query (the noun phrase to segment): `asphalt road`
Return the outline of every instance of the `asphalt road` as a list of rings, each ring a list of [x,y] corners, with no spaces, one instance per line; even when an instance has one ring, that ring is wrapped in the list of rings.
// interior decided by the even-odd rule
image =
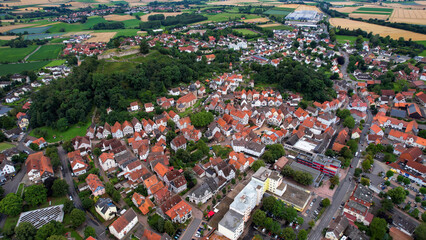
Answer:
[[[360,160],[360,155],[359,155],[353,159],[351,164],[352,168],[349,169],[348,173],[343,181],[339,185],[332,199],[332,203],[320,218],[320,222],[317,225],[311,232],[308,239],[318,240],[322,238],[322,230],[327,227],[338,210],[341,203],[344,202],[345,195],[349,192],[352,192],[355,186],[354,181],[349,181],[349,177],[352,179],[355,169],[358,165]],[[373,119],[372,113],[367,109],[367,115],[368,117],[364,128],[360,137],[360,141],[358,145],[358,151],[364,150],[363,145],[366,140],[366,137],[370,128],[369,127]]]
[[[196,232],[199,227],[201,223],[201,219],[197,218],[194,218],[190,224],[187,228],[184,233],[180,239],[184,240],[188,240],[192,239],[192,238]]]
[[[69,193],[74,203],[75,207],[79,209],[84,211],[81,201],[74,187],[74,185],[72,177],[71,172],[68,166],[68,162],[67,155],[65,151],[61,146],[58,147],[58,152],[63,168],[63,177],[66,181],[69,186]],[[105,239],[107,238],[105,234],[105,227],[96,220],[92,218],[90,213],[86,212],[89,217],[86,217],[86,221],[87,225],[92,227],[94,228],[99,239]]]

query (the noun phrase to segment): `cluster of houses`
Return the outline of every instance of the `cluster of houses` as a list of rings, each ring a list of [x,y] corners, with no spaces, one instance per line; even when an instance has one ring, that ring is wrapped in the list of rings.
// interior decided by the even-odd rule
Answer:
[[[92,56],[102,54],[106,48],[106,43],[104,42],[85,42],[81,43],[67,43],[63,51],[63,55],[81,55]]]

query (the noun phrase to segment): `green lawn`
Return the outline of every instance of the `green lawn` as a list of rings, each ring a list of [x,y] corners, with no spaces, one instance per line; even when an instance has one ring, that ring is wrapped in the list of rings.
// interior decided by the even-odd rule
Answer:
[[[259,34],[253,31],[254,30],[246,29],[234,29],[234,31],[235,31],[242,34],[246,36],[247,35],[257,35]]]
[[[208,19],[208,21],[218,22],[227,21],[230,19],[233,19],[240,20],[243,15],[245,16],[245,19],[250,19],[259,18],[260,16],[248,14],[243,14],[225,13],[221,13],[217,14],[204,14]]]
[[[37,47],[36,45],[32,45],[25,48],[16,48],[4,47],[0,48],[0,62],[17,62],[22,60],[29,54],[34,51]]]
[[[28,58],[28,61],[47,60],[50,59],[57,59],[60,53],[61,53],[64,46],[61,44],[59,45],[44,45],[36,52]]]
[[[139,25],[141,22],[140,20],[136,19],[132,19],[128,20],[122,21],[125,25],[125,28],[132,28],[139,27]]]
[[[19,185],[16,193],[18,196],[22,196],[22,195],[24,188],[24,183],[20,183]]]
[[[89,29],[95,25],[95,24],[103,22],[107,22],[106,20],[101,17],[96,16],[94,17],[89,17],[85,23],[84,24],[80,23],[75,23],[71,24],[65,23],[59,23],[54,25],[48,30],[52,33],[57,32],[62,32],[59,30],[63,29],[66,32],[76,32],[86,30],[91,30]]]
[[[55,66],[62,65],[67,61],[63,59],[59,59],[61,60],[56,60],[52,61],[48,64],[43,67],[50,67]]]
[[[424,45],[426,48],[426,40],[424,41],[416,41],[416,43]]]
[[[1,143],[0,144],[0,152],[5,151],[3,150],[9,149],[14,147],[16,146],[10,143],[4,142],[3,142]]]
[[[263,28],[263,29],[270,30],[293,30],[293,28],[289,26],[283,25],[278,26],[264,27]]]
[[[281,10],[271,9],[266,11],[265,10],[264,14],[271,15],[285,16],[291,13],[293,11],[287,11]]]
[[[336,35],[336,38],[337,42],[344,44],[345,43],[348,41],[351,43],[349,44],[354,44],[357,38],[356,36],[350,36],[340,35]],[[364,40],[366,40],[365,38]]]
[[[50,43],[63,43],[64,39],[65,40],[71,39],[67,37],[63,37],[61,38],[55,38],[50,41]]]
[[[88,122],[83,125],[84,126],[80,126],[77,124],[74,125],[64,132],[60,132],[50,127],[41,127],[40,129],[46,130],[48,136],[44,139],[48,142],[68,141],[77,136],[85,136],[87,128],[89,127],[91,122],[89,120]],[[30,136],[38,137],[34,134],[34,131],[31,131]],[[53,137],[56,136],[56,138]]]
[[[64,197],[52,198],[48,198],[48,201],[38,206],[30,207],[28,211],[30,211],[38,209],[45,208],[51,206],[60,205],[65,203],[65,201],[69,198],[66,196],[62,196]],[[51,204],[48,203],[51,202]]]
[[[357,11],[372,12],[385,12],[392,13],[393,9],[389,8],[374,8],[360,7],[362,8],[358,8]]]
[[[3,228],[4,229],[16,228],[15,227],[19,219],[19,214],[18,216],[12,217],[11,216],[7,217]]]
[[[24,71],[32,71],[37,70],[45,66],[51,62],[49,61],[42,61],[38,62],[23,63],[11,64],[0,64],[0,76],[6,75],[7,74],[20,73]],[[1,49],[0,51],[0,56],[1,54]]]

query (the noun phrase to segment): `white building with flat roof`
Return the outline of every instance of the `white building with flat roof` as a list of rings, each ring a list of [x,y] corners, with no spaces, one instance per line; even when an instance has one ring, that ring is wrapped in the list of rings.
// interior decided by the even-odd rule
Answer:
[[[218,232],[220,233],[231,240],[236,240],[240,237],[244,230],[244,225],[243,216],[239,213],[231,209],[224,215],[224,216],[218,225]]]

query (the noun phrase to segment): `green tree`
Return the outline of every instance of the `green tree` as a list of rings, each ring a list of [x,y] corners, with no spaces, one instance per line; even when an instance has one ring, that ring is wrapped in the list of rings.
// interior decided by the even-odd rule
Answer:
[[[406,196],[406,193],[402,187],[397,187],[393,189],[390,189],[387,193],[389,197],[391,197],[392,202],[396,204],[400,204],[401,203],[405,200]]]
[[[415,229],[414,234],[415,240],[426,240],[426,223],[422,223]]]
[[[53,235],[62,235],[65,231],[65,229],[62,223],[54,221],[50,221],[52,222],[47,223],[37,230],[37,233],[35,237],[36,240],[44,240]]]
[[[321,202],[321,204],[324,208],[328,207],[331,203],[329,199],[328,198],[324,198]]]
[[[70,214],[71,222],[72,226],[75,228],[76,228],[83,224],[86,220],[86,216],[85,212],[79,209],[73,209]]]
[[[36,143],[32,143],[29,145],[30,149],[32,149],[34,151],[39,151],[40,149],[39,150],[39,145],[35,144]]]
[[[85,210],[89,210],[93,205],[94,207],[94,202],[90,197],[86,197],[81,199],[82,205]]]
[[[90,236],[93,236],[91,237],[95,238],[97,237],[96,232],[94,228],[90,226],[87,226],[84,230],[84,237],[87,238]]]
[[[386,172],[386,175],[388,178],[393,176],[394,174],[394,172],[390,170]]]
[[[423,214],[422,212],[421,218],[423,222],[426,222],[426,212],[424,212]]]
[[[349,116],[345,118],[343,124],[343,126],[350,128],[348,129],[353,129],[355,125],[355,121],[353,117],[351,116]]]
[[[69,126],[68,121],[66,118],[61,118],[57,121],[56,125],[57,129],[61,132],[63,132],[67,130]]]
[[[141,54],[145,54],[149,53],[149,46],[147,41],[146,40],[142,40],[139,46],[140,46],[140,52]]]
[[[96,147],[96,148],[93,149],[93,154],[98,157],[102,154],[102,153],[101,149]]]
[[[15,235],[18,240],[33,240],[37,232],[37,230],[31,223],[27,222],[21,222],[15,229]]]
[[[259,209],[258,209],[254,212],[253,217],[253,223],[258,226],[262,226],[263,225],[266,218],[266,213],[263,211]]]
[[[172,222],[168,220],[166,221],[165,221],[164,225],[164,229],[166,233],[170,236],[173,236],[176,230]]]
[[[287,240],[295,240],[296,238],[296,234],[294,232],[293,228],[289,227],[284,228],[281,232],[279,236]]]
[[[11,216],[16,216],[22,212],[22,202],[23,204],[22,198],[17,195],[14,193],[8,193],[5,198],[3,198],[0,202],[0,212],[6,215]]]
[[[265,166],[265,162],[262,160],[256,160],[256,162],[255,160],[251,166],[251,168],[255,173],[260,167],[264,167]]]
[[[213,113],[211,112],[201,111],[203,112],[198,112],[190,116],[191,122],[195,127],[205,127],[209,125],[214,119]]]
[[[331,184],[336,186],[337,185],[339,184],[339,177],[336,175],[330,178],[330,182]]]
[[[263,207],[266,211],[271,212],[273,211],[275,203],[276,203],[276,199],[272,196],[269,196],[263,199]]]
[[[372,240],[377,239],[383,239],[384,234],[385,236],[387,224],[385,219],[376,217],[375,216],[369,226],[371,234],[371,238]]]
[[[404,184],[407,185],[411,183],[409,179],[408,178],[404,178],[403,181]]]
[[[71,213],[71,212],[75,207],[73,201],[72,201],[68,199],[66,199],[64,203],[64,207],[63,209],[66,214]]]
[[[370,171],[371,167],[371,163],[370,160],[367,159],[363,161],[361,165],[364,171],[365,172],[366,172]]]
[[[47,189],[43,186],[45,185],[32,185],[26,188],[25,187],[24,198],[25,200],[29,205],[34,206],[43,203],[47,201]]]
[[[65,196],[68,192],[69,186],[65,180],[61,179],[56,179],[53,184],[52,187],[53,196],[56,197],[60,197]]]
[[[365,186],[369,186],[370,184],[370,180],[367,178],[361,178],[360,183]]]
[[[297,239],[300,240],[305,240],[307,239],[307,235],[308,235],[306,230],[305,229],[301,229],[298,234]]]
[[[362,171],[362,169],[360,168],[356,168],[354,172],[354,176],[357,177],[359,177],[361,175]]]

